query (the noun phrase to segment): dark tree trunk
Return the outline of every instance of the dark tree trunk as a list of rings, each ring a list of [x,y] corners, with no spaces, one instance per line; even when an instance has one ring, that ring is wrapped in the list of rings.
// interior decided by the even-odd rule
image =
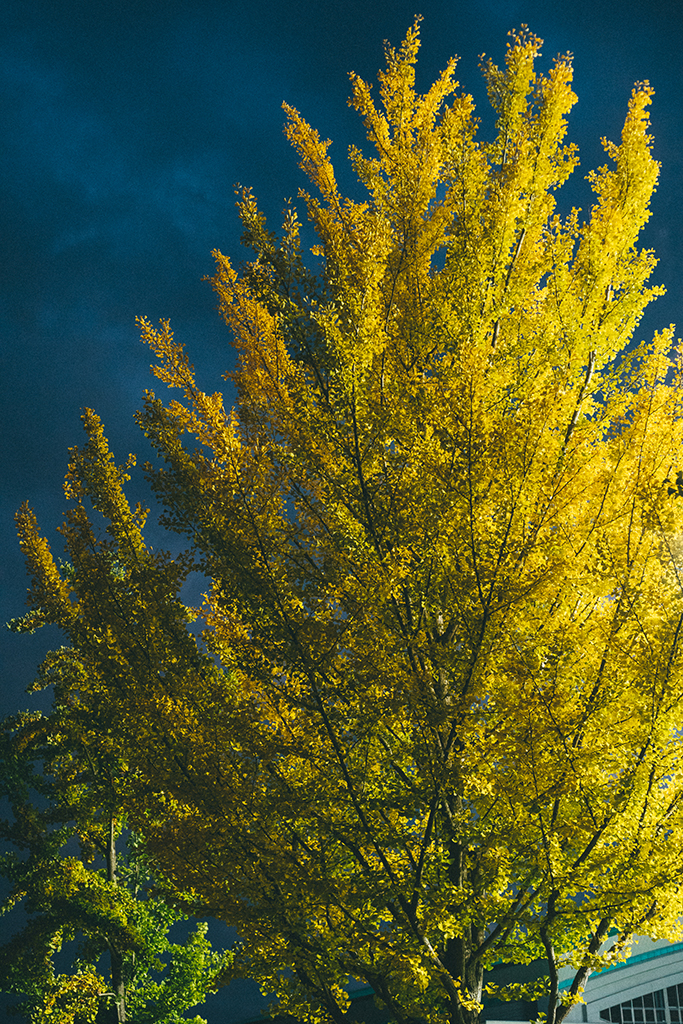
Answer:
[[[463,936],[448,939],[444,953],[443,962],[452,977],[461,984],[462,997],[451,998],[451,1024],[477,1024],[480,1011],[463,1006],[463,1000],[481,1003],[483,988],[484,970],[480,959],[475,959],[473,955],[484,940],[484,932],[471,925],[466,928]],[[459,886],[464,886],[469,872],[466,849],[461,843],[452,842],[449,875],[452,882]]]

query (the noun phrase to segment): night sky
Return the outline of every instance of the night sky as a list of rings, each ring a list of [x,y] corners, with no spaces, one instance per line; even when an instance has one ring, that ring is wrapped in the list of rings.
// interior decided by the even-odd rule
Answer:
[[[458,77],[463,89],[474,94],[485,132],[492,122],[478,65],[482,52],[503,63],[507,31],[524,23],[545,40],[539,69],[547,69],[557,53],[573,52],[578,103],[570,116],[569,138],[580,146],[581,165],[560,195],[559,212],[592,203],[584,175],[605,160],[599,139],[604,135],[618,142],[633,82],[649,79],[656,91],[652,111],[655,153],[663,171],[643,242],[661,258],[653,279],[669,289],[649,310],[637,334],[643,338],[674,321],[683,334],[683,100],[683,0],[580,0],[375,0],[210,2],[206,0],[38,0],[33,3],[4,0],[0,14],[0,119],[3,144],[0,154],[0,362],[3,386],[0,483],[0,623],[24,612],[26,581],[12,521],[15,510],[28,498],[57,554],[61,552],[62,483],[70,446],[81,443],[80,411],[88,405],[101,415],[118,462],[136,451],[143,462],[148,450],[132,419],[144,388],[163,389],[150,377],[148,352],[140,343],[134,317],[170,318],[177,339],[186,343],[204,390],[227,390],[219,376],[232,367],[230,340],[205,275],[213,273],[212,248],[219,248],[238,262],[248,254],[240,249],[234,190],[236,182],[251,186],[275,229],[285,202],[307,184],[282,132],[284,99],[335,144],[330,148],[341,188],[359,194],[347,168],[347,145],[363,143],[362,124],[347,104],[350,70],[373,82],[383,62],[383,40],[399,45],[417,12],[423,15],[417,88],[425,91],[453,54],[459,55]],[[45,651],[61,642],[56,630],[18,637],[0,627],[0,714],[46,703],[23,693]],[[213,1023],[233,1018],[224,996],[204,1012]],[[128,487],[133,499],[148,495],[140,473]]]

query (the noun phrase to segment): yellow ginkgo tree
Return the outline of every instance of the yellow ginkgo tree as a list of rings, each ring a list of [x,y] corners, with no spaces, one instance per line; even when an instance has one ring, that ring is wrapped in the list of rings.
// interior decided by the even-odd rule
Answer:
[[[364,80],[352,75],[352,104],[363,118],[371,149],[349,151],[360,185],[355,199],[341,195],[324,140],[287,105],[287,133],[315,192],[302,192],[318,242],[306,263],[295,208],[287,209],[282,234],[272,233],[248,188],[237,203],[253,260],[238,270],[219,252],[213,284],[237,351],[235,409],[199,389],[187,358],[166,324],[140,323],[160,380],[183,393],[168,406],[149,392],[138,422],[164,462],[147,467],[168,527],[189,538],[183,561],[146,547],[143,510],[131,511],[98,418],[86,412],[87,445],[73,450],[65,489],[71,504],[63,529],[70,569],[59,569],[27,506],[18,518],[33,585],[24,627],[57,622],[67,636],[59,699],[97,749],[115,747],[125,762],[120,785],[129,820],[181,891],[240,931],[233,972],[254,977],[284,1011],[310,1022],[347,1020],[349,978],[365,983],[396,1024],[473,1024],[481,1007],[485,971],[495,964],[548,959],[548,1024],[559,1024],[592,970],[625,954],[633,932],[672,937],[681,911],[683,551],[680,540],[683,481],[681,372],[671,327],[642,345],[634,335],[644,308],[663,289],[647,285],[656,259],[637,245],[659,169],[650,152],[647,82],[633,88],[620,144],[604,143],[609,163],[588,177],[596,197],[590,213],[556,211],[556,194],[578,162],[574,146],[565,144],[566,117],[574,101],[570,59],[560,57],[545,76],[533,70],[541,42],[525,29],[511,37],[505,67],[482,65],[498,124],[492,142],[479,141],[472,97],[458,91],[452,62],[424,96],[413,89],[419,30],[414,25],[379,77],[379,103]],[[191,567],[208,577],[202,640],[197,639],[178,593]],[[573,969],[572,987],[560,994],[557,975]]]

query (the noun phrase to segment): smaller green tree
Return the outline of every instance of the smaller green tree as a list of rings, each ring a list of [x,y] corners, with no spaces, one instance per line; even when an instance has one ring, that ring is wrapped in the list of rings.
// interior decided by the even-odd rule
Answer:
[[[0,822],[0,838],[4,841],[0,872],[12,887],[0,911],[8,914],[21,905],[29,918],[22,929],[0,948],[0,990],[24,997],[14,1010],[25,1013],[33,1024],[116,1024],[128,1020],[140,1024],[181,1024],[187,1021],[186,1012],[203,1003],[233,955],[214,951],[207,937],[207,925],[199,922],[183,944],[170,942],[169,929],[188,915],[174,902],[136,834],[126,831],[118,794],[115,757],[90,751],[65,724],[57,702],[52,716],[26,713],[4,721],[0,738],[0,792],[10,804],[11,816]],[[60,663],[77,670],[76,661],[66,656]],[[205,1024],[202,1017],[195,1016],[192,1024]]]

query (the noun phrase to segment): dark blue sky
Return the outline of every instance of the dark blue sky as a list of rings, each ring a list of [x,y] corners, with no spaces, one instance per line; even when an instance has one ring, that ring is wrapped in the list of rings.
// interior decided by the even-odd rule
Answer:
[[[211,250],[216,247],[239,260],[239,227],[234,208],[234,183],[251,185],[275,228],[285,199],[306,184],[282,132],[282,100],[293,105],[334,144],[331,150],[342,186],[353,187],[344,166],[348,144],[363,141],[359,119],[347,106],[349,70],[372,80],[383,61],[382,40],[399,44],[417,12],[424,16],[417,86],[426,90],[451,55],[458,54],[461,86],[474,95],[486,125],[491,124],[477,63],[483,51],[503,62],[507,31],[524,23],[545,40],[540,67],[547,68],[557,52],[574,52],[576,104],[570,119],[570,138],[580,144],[581,164],[559,207],[591,204],[584,174],[604,160],[599,140],[604,134],[617,142],[633,82],[648,78],[656,89],[652,116],[656,155],[664,167],[644,241],[661,257],[654,279],[669,288],[641,324],[641,337],[676,320],[683,334],[683,100],[683,7],[680,0],[553,0],[291,0],[287,2],[215,0],[4,0],[0,17],[0,182],[0,361],[3,386],[0,483],[0,623],[23,612],[26,584],[12,517],[22,500],[30,500],[56,551],[63,504],[61,489],[69,445],[81,444],[80,409],[91,405],[102,415],[117,458],[146,451],[131,419],[145,387],[151,387],[148,352],[139,344],[135,315],[170,318],[178,339],[186,343],[204,389],[216,390],[231,362],[228,333],[216,313],[214,295],[202,276],[212,272]],[[0,630],[0,714],[29,706],[24,692],[44,651],[60,639],[46,630],[29,639]],[[145,494],[134,479],[131,495]]]

